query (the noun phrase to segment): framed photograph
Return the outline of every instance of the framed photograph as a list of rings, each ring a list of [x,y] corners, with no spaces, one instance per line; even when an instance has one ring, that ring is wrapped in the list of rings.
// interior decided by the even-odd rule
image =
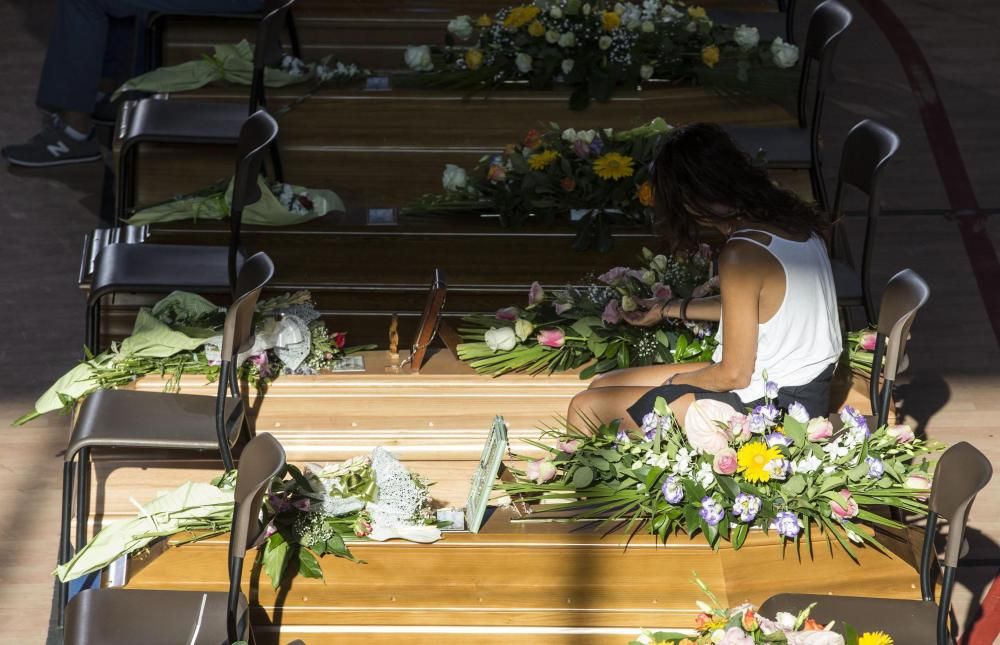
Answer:
[[[446,282],[444,272],[440,269],[435,269],[433,280],[430,286],[425,305],[411,349],[410,355],[404,363],[409,364],[411,371],[418,372],[423,364],[427,349],[436,336],[441,319],[441,315],[446,299]]]
[[[482,452],[480,462],[473,474],[465,511],[465,528],[473,533],[478,533],[484,520],[490,495],[502,464],[502,460],[508,445],[507,426],[502,416],[496,416],[493,423]]]

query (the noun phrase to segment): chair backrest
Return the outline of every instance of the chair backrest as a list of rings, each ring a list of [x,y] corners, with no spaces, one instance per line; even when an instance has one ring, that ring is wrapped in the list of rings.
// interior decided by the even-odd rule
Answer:
[[[247,406],[239,384],[237,359],[240,352],[249,349],[253,340],[253,319],[261,290],[273,278],[274,266],[269,257],[261,252],[249,258],[241,268],[237,282],[236,298],[228,310],[224,324],[221,352],[221,361],[215,412],[216,430],[221,456],[226,470],[234,468],[231,447],[239,435],[237,428],[242,429]],[[236,404],[227,415],[226,409],[227,394],[237,399]]]
[[[235,168],[230,213],[230,231],[228,267],[230,284],[235,296],[237,272],[237,258],[239,254],[241,241],[240,236],[244,208],[260,199],[261,195],[258,179],[260,175],[264,156],[277,137],[278,131],[277,122],[265,110],[259,110],[250,116],[241,127],[238,145],[238,156]]]
[[[930,292],[928,285],[917,273],[910,269],[903,269],[889,280],[882,295],[873,360],[873,372],[870,382],[870,395],[873,413],[878,419],[878,426],[884,425],[888,419],[891,390],[903,360],[911,326],[918,311],[928,300]],[[881,366],[881,380],[879,376],[879,366]]]
[[[870,119],[865,119],[854,126],[847,135],[843,146],[832,213],[835,221],[842,216],[845,188],[850,185],[865,194],[868,198],[866,225],[861,266],[862,291],[866,299],[871,299],[870,266],[873,254],[877,222],[880,211],[880,185],[883,171],[899,149],[900,139],[894,131]],[[866,302],[866,311],[875,311],[872,302]]]
[[[281,35],[283,28],[287,21],[287,12],[296,0],[267,0],[264,5],[262,18],[258,24],[254,53],[254,66],[249,103],[248,113],[252,114],[259,109],[266,106],[266,92],[264,84],[264,71],[266,67],[273,67],[279,65],[284,55],[281,40]]]
[[[802,66],[798,97],[798,118],[800,128],[810,127],[812,143],[818,148],[818,135],[826,89],[832,79],[832,66],[836,49],[840,39],[853,20],[853,14],[837,0],[826,0],[815,8],[809,20],[807,34],[801,58]],[[811,70],[816,65],[816,83],[811,116],[808,112],[809,103],[808,98]],[[819,158],[816,154],[818,150],[813,150],[815,159]]]
[[[229,548],[229,568],[230,580],[227,610],[227,625],[229,641],[234,642],[244,639],[239,623],[239,611],[243,562],[247,551],[254,546],[263,534],[265,527],[261,525],[260,514],[263,498],[272,481],[284,469],[286,461],[285,453],[279,442],[271,434],[260,434],[247,443],[241,454],[234,498],[234,506]]]
[[[977,495],[990,481],[993,471],[991,463],[985,455],[967,442],[961,442],[952,446],[940,456],[934,472],[928,504],[929,510],[920,566],[921,592],[924,600],[934,601],[934,574],[933,559],[937,556],[934,544],[938,529],[938,518],[944,518],[948,523],[949,530],[946,542],[943,566],[944,571],[941,594],[938,604],[937,639],[938,644],[949,643],[948,624],[952,593],[966,526],[971,507]]]

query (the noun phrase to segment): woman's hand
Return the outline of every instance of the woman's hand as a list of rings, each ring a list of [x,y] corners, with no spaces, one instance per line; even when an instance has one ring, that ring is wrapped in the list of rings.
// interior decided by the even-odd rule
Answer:
[[[663,310],[670,301],[653,298],[649,299],[640,299],[636,301],[639,309],[629,312],[622,312],[624,320],[633,326],[648,327],[656,325],[663,321],[665,316]]]

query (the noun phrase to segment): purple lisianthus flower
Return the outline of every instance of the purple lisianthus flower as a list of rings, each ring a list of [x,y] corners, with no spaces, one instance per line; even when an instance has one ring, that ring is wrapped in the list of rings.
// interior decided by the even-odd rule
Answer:
[[[765,432],[768,426],[767,420],[763,415],[756,411],[753,411],[748,418],[748,423],[751,433],[760,434]]]
[[[624,428],[619,428],[618,433],[617,431],[615,442],[618,444],[626,443],[624,444],[630,443],[630,439],[627,432]]]
[[[310,508],[310,499],[303,497],[292,502],[292,507],[302,512],[308,512]]]
[[[627,276],[630,270],[628,267],[622,267],[614,267],[598,277],[598,280],[606,284],[614,286]]]
[[[620,323],[622,319],[622,311],[621,306],[618,300],[615,299],[608,302],[602,313],[602,321],[608,324],[612,325]]]
[[[765,398],[770,401],[776,399],[778,396],[779,388],[778,384],[772,381],[767,381],[765,385]]]
[[[495,317],[497,320],[514,321],[519,317],[519,310],[515,307],[505,307],[497,310]]]
[[[272,493],[268,497],[268,502],[275,513],[281,513],[292,507],[286,496]]]
[[[715,526],[719,524],[725,516],[725,511],[720,503],[710,496],[707,496],[702,499],[699,514],[709,526]]]
[[[809,412],[804,405],[796,401],[790,404],[788,408],[788,415],[800,423],[805,424],[809,422],[810,418]]]
[[[884,473],[884,466],[883,461],[875,457],[869,456],[865,458],[869,466],[867,477],[874,479],[878,479],[882,477]]]
[[[673,505],[679,504],[684,499],[684,490],[678,477],[673,475],[667,477],[661,487],[661,491],[666,501]]]
[[[528,302],[529,306],[539,304],[543,302],[545,298],[545,292],[538,281],[534,281],[530,287],[529,291]]]
[[[561,315],[573,308],[573,303],[556,302],[553,306],[554,310],[557,315]]]
[[[642,428],[646,440],[653,440],[658,432],[662,432],[664,428],[664,418],[662,417],[654,411],[647,414],[643,417]]]
[[[789,446],[793,443],[787,436],[780,432],[772,432],[765,435],[765,440],[768,447],[772,447],[776,445]]]
[[[598,136],[591,141],[590,145],[590,149],[592,154],[596,155],[600,154],[604,147],[602,139]]]
[[[780,415],[780,410],[774,405],[770,403],[756,406],[753,410],[753,415],[759,415],[767,427],[770,427],[776,424],[776,422]],[[753,428],[753,419],[751,422]]]
[[[579,139],[573,142],[572,147],[575,154],[580,158],[585,159],[589,157],[591,153],[591,147],[586,141]]]
[[[793,539],[800,533],[801,529],[799,525],[798,517],[794,513],[787,511],[780,511],[776,516],[770,528],[776,529],[779,535],[786,538]]]
[[[840,416],[845,426],[858,429],[863,432],[866,437],[871,433],[864,415],[851,406],[844,406],[841,411]]]
[[[270,377],[271,373],[268,356],[266,351],[264,351],[250,359],[253,364],[257,366],[260,377],[265,379]]]
[[[765,465],[764,469],[770,474],[771,478],[779,480],[785,479],[790,469],[790,462],[786,459],[782,458],[778,458],[770,461]]]
[[[746,523],[750,523],[754,521],[761,508],[761,499],[755,496],[747,493],[741,493],[735,498],[732,509],[733,514],[737,515],[742,522]]]

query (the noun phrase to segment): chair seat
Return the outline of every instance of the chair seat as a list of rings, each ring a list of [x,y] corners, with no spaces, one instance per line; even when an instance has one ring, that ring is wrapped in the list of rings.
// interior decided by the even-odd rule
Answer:
[[[211,246],[138,244],[119,243],[107,246],[97,256],[92,274],[89,301],[93,302],[107,293],[121,291],[152,292],[171,292],[175,290],[203,292],[229,293],[228,248]],[[241,253],[237,259],[237,270],[243,264],[243,258]]]
[[[777,37],[787,40],[788,35],[787,28],[787,15],[782,12],[766,11],[752,12],[729,10],[714,10],[709,13],[711,18],[715,23],[729,25],[736,27],[743,25],[757,28],[761,39],[767,41],[772,40]]]
[[[86,589],[74,597],[67,607],[64,644],[69,645],[134,645],[140,643],[144,645],[228,645],[230,641],[227,634],[226,619],[227,593],[213,592],[119,589]],[[238,622],[246,635],[247,602],[241,593],[238,614]]]
[[[831,259],[831,265],[837,296],[839,302],[846,302],[846,301],[859,303],[863,302],[863,292],[861,276],[856,270],[846,263],[837,259]]]
[[[812,164],[812,157],[809,130],[793,127],[771,127],[729,126],[725,128],[738,146],[754,158],[763,149],[768,167],[773,168],[798,169],[809,169]]]
[[[841,633],[844,626],[849,625],[859,633],[873,631],[881,631],[890,635],[895,643],[910,645],[936,645],[936,626],[938,607],[934,602],[860,597],[799,594],[781,594],[769,598],[760,608],[760,614],[772,619],[778,611],[796,613],[816,602],[810,616],[824,625],[835,620],[834,631]]]
[[[198,450],[219,450],[215,424],[216,397],[128,390],[99,390],[88,397],[81,406],[67,447],[66,460],[71,459],[81,448],[104,447]],[[227,421],[238,410],[239,399],[227,398],[225,412]],[[230,431],[231,443],[240,431],[241,425],[235,422]]]
[[[126,132],[122,142],[123,152],[134,143],[143,142],[196,143],[234,144],[238,142],[240,129],[249,114],[246,103],[214,103],[190,101],[175,101],[152,98],[138,100],[129,113]]]

